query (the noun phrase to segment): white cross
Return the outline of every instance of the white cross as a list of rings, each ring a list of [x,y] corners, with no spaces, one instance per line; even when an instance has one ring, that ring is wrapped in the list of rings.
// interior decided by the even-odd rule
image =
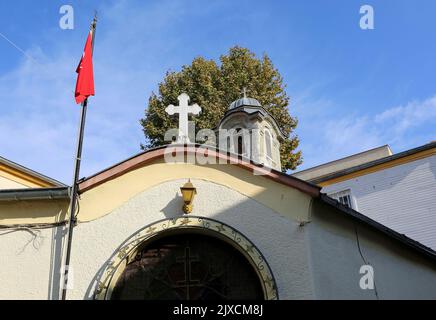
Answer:
[[[179,106],[169,105],[165,110],[170,116],[178,112],[179,116],[179,130],[177,142],[180,143],[190,143],[188,133],[188,114],[190,113],[195,115],[200,114],[201,108],[198,104],[194,104],[190,106],[188,104],[190,97],[185,93],[183,93],[178,96]]]

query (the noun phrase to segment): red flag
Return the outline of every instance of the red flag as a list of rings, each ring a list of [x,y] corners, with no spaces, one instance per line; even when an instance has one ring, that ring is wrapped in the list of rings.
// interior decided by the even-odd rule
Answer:
[[[93,74],[92,51],[92,29],[88,36],[82,57],[76,71],[78,74],[75,91],[75,99],[77,104],[81,103],[87,98],[91,95],[94,96],[94,81]]]

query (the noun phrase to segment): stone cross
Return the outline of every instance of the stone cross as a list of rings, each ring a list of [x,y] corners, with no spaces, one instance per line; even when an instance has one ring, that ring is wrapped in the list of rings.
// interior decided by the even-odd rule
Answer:
[[[191,114],[197,115],[201,112],[201,108],[198,104],[194,104],[190,106],[188,104],[190,97],[185,93],[183,93],[178,96],[179,106],[169,105],[165,110],[170,116],[178,112],[179,116],[179,129],[177,143],[190,143],[188,133],[188,115]]]

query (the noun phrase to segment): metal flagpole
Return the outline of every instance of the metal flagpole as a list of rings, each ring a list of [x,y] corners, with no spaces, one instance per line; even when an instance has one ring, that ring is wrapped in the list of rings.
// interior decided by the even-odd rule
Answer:
[[[78,184],[80,169],[82,149],[84,132],[86,115],[88,99],[86,98],[81,106],[81,113],[79,131],[78,135],[74,174],[72,186],[70,190],[69,220],[67,230],[67,243],[64,266],[64,273],[63,282],[61,283],[62,293],[62,300],[66,300],[69,267],[71,252],[72,239],[73,233],[73,229],[76,222],[76,209],[78,190]],[[92,34],[92,53],[94,46],[94,40],[96,27],[97,17],[96,13],[91,26]]]

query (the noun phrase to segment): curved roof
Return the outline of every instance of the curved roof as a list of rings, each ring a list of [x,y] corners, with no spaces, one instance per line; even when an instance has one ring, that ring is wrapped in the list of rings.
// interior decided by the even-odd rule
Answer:
[[[232,102],[229,107],[230,110],[236,108],[243,106],[250,106],[257,107],[261,107],[261,105],[259,101],[253,98],[245,97],[243,97]]]
[[[82,193],[97,186],[127,173],[145,165],[157,159],[165,157],[167,147],[174,148],[179,148],[186,154],[195,154],[198,152],[204,153],[204,149],[200,149],[201,145],[184,145],[170,144],[145,151],[102,171],[84,179],[79,182],[79,192]],[[228,163],[256,173],[274,181],[278,183],[283,184],[315,197],[319,196],[321,188],[317,186],[276,170],[270,168],[266,168],[247,159],[209,147],[208,146],[207,157],[209,158],[214,157],[219,160],[224,160]]]
[[[218,128],[221,127],[222,123],[227,119],[229,115],[233,114],[236,112],[243,112],[250,115],[255,114],[260,114],[264,117],[267,117],[271,119],[271,122],[275,128],[278,134],[283,140],[287,137],[280,128],[277,123],[275,119],[265,110],[257,99],[248,97],[245,96],[232,102],[229,107],[224,116],[219,123]]]
[[[285,133],[282,131],[274,117],[267,112],[262,106],[258,107],[252,106],[239,106],[228,110],[220,121],[217,127],[220,128],[224,122],[228,120],[231,115],[239,113],[244,113],[250,116],[253,115],[259,114],[266,119],[269,119],[271,124],[272,124],[278,134],[279,138],[285,139],[286,137]]]

